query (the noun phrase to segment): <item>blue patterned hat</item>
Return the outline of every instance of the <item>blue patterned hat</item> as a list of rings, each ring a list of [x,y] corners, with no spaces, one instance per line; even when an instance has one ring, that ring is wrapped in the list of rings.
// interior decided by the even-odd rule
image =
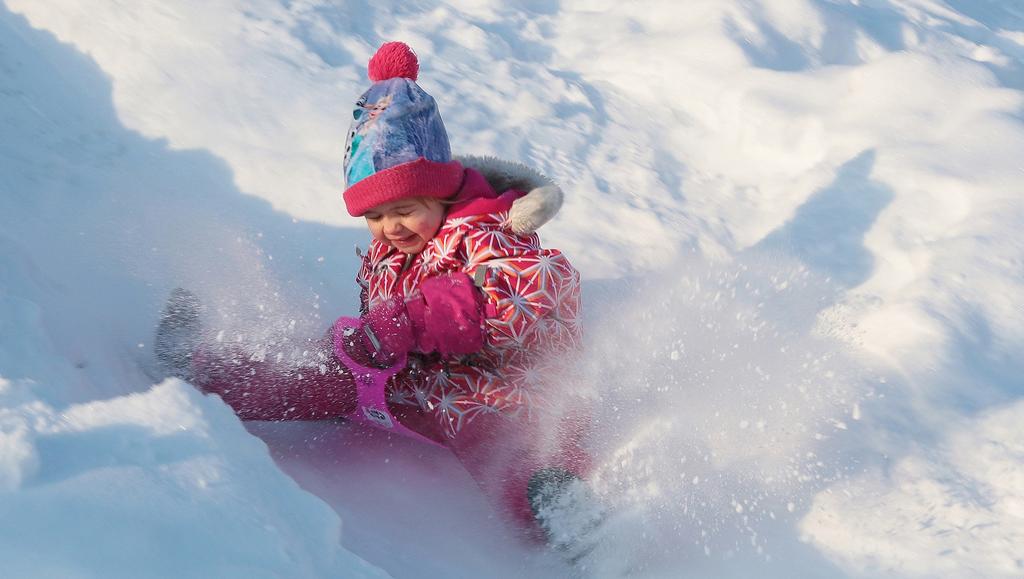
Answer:
[[[417,85],[418,61],[411,49],[401,41],[383,44],[369,62],[369,78],[375,83],[357,100],[346,145],[343,171],[346,183],[344,198],[349,213],[357,217],[379,204],[410,197],[448,198],[455,194],[461,184],[463,170],[460,164],[452,160],[448,137],[434,99]]]

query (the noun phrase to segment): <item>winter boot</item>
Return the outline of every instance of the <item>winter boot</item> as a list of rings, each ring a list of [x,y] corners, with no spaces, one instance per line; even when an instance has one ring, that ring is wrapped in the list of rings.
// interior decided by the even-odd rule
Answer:
[[[191,382],[191,365],[193,353],[199,343],[201,332],[200,311],[201,303],[194,293],[182,288],[175,288],[167,300],[156,331],[154,351],[159,366],[167,376],[173,376]]]
[[[605,508],[582,479],[562,468],[544,468],[535,472],[528,482],[527,495],[534,517],[544,531],[549,545],[561,553],[570,564],[575,565],[597,546],[599,529],[606,518]]]

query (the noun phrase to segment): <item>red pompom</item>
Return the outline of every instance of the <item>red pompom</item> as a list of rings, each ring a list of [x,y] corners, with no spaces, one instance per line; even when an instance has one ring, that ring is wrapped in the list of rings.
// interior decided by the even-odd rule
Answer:
[[[387,42],[380,47],[374,56],[370,60],[368,66],[368,75],[371,81],[376,82],[398,77],[406,78],[416,81],[418,74],[418,60],[415,54],[409,46],[401,42]]]

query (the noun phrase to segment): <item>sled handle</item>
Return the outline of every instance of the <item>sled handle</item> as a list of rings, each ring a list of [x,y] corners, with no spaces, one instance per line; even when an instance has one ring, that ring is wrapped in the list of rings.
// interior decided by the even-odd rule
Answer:
[[[351,357],[342,345],[351,336],[362,326],[362,321],[357,318],[342,317],[337,320],[332,330],[335,356],[346,366],[353,376],[357,392],[357,409],[344,417],[357,423],[385,430],[437,446],[443,445],[410,429],[402,424],[393,416],[388,408],[385,391],[388,380],[405,367],[408,357],[406,353],[402,353],[392,365],[386,368],[369,367],[358,363]]]

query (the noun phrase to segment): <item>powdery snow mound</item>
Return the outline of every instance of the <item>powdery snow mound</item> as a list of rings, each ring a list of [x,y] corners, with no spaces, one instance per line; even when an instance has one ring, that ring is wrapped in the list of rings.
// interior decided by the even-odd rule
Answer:
[[[340,547],[340,519],[318,499],[300,489],[296,483],[277,468],[263,444],[246,432],[231,410],[218,400],[204,397],[189,385],[173,378],[144,393],[73,406],[59,410],[29,397],[28,385],[0,379],[0,518],[0,559],[8,577],[384,577],[388,576]]]
[[[886,467],[837,484],[818,496],[800,527],[808,540],[821,549],[853,576],[950,577],[1020,577],[1024,572],[1024,424],[1024,401],[990,411],[968,420],[957,421],[935,448],[916,444],[911,452]]]

